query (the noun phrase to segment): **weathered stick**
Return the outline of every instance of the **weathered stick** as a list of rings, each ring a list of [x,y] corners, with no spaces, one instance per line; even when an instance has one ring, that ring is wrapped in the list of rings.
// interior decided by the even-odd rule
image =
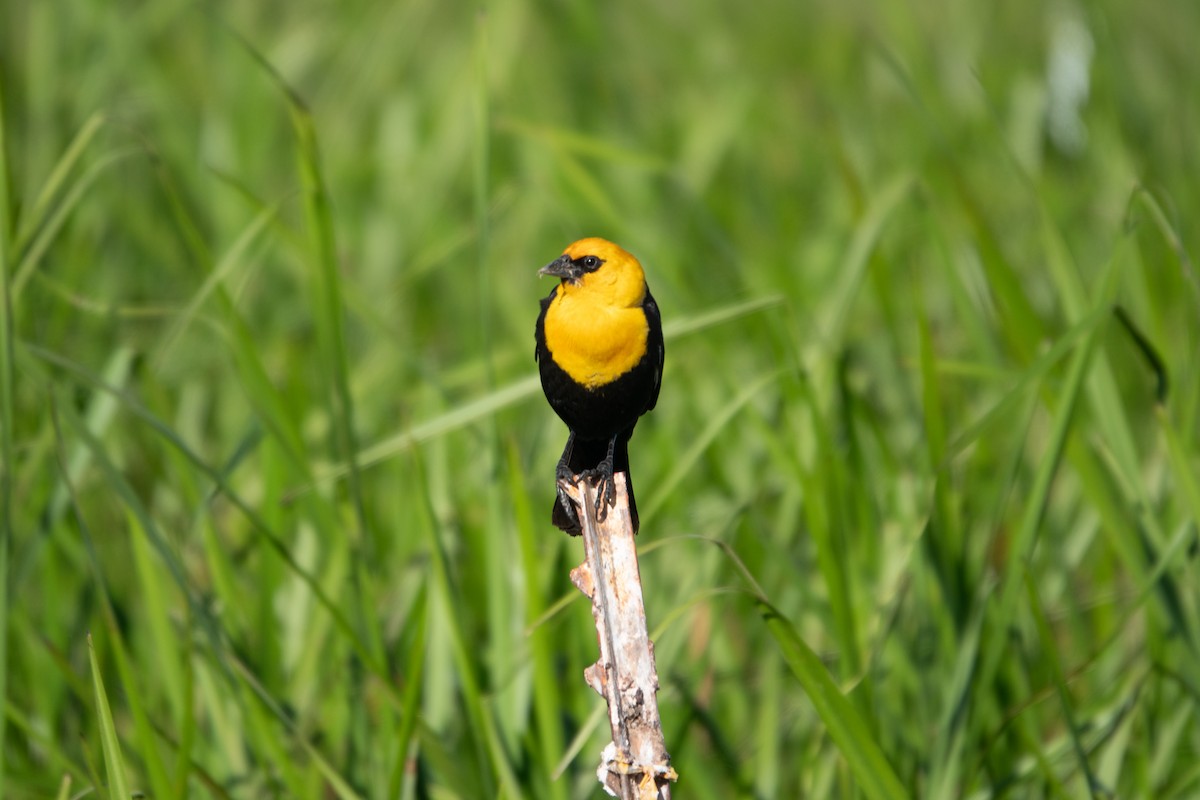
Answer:
[[[586,561],[571,572],[572,582],[591,599],[601,658],[584,672],[586,682],[606,700],[613,740],[604,749],[597,776],[609,794],[627,800],[670,800],[670,782],[678,778],[665,747],[656,698],[658,681],[651,643],[648,634],[625,477],[622,473],[616,474],[616,502],[602,522],[595,520],[595,485],[585,478],[563,485],[575,503],[582,524]]]

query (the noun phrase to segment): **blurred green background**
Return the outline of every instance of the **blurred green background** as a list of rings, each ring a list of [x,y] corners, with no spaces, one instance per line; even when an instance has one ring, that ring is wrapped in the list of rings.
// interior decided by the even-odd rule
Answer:
[[[7,0],[0,10],[0,252],[4,297],[0,347],[2,796],[7,797],[581,798],[599,795],[594,769],[608,735],[601,701],[581,679],[597,652],[588,606],[567,579],[583,548],[549,526],[554,469],[566,432],[539,395],[532,356],[541,266],[582,235],[608,236],[641,257],[668,328],[662,399],[631,442],[642,517],[642,574],[661,681],[660,707],[682,797],[1195,797],[1200,791],[1200,615],[1197,566],[1200,289],[1193,260],[1200,234],[1200,6],[1193,3],[765,2],[531,3]]]

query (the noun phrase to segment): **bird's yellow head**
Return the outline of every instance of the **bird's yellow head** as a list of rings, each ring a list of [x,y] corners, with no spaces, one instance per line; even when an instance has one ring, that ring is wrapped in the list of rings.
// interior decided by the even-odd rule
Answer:
[[[579,240],[569,245],[560,257],[539,271],[539,275],[550,275],[561,279],[560,293],[565,296],[576,295],[598,305],[619,308],[633,308],[642,304],[646,291],[644,271],[638,259],[616,244],[601,238],[592,237]]]

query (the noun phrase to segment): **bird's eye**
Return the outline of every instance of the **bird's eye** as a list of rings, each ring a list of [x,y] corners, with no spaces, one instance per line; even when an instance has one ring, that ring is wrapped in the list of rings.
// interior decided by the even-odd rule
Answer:
[[[598,268],[602,262],[598,257],[591,255],[583,257],[582,264],[585,269],[592,270]]]

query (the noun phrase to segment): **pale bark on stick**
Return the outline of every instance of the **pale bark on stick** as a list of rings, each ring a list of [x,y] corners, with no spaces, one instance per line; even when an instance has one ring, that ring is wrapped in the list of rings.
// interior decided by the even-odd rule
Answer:
[[[573,583],[591,599],[601,658],[584,672],[587,683],[606,699],[613,740],[604,750],[597,775],[609,794],[627,800],[670,800],[670,782],[677,779],[665,746],[656,698],[659,687],[652,646],[648,636],[639,571],[624,473],[616,473],[616,506],[608,508],[604,521],[598,521],[594,512],[596,491],[592,481],[583,478],[564,486],[574,501],[582,524],[586,561],[570,573]]]

